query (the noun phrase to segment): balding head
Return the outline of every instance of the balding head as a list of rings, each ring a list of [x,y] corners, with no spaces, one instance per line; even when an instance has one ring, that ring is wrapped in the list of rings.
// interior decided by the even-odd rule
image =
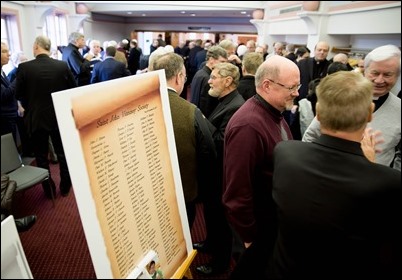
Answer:
[[[33,52],[35,57],[38,55],[43,54],[50,55],[51,44],[51,40],[47,37],[42,35],[38,36],[37,36],[33,45]]]
[[[333,62],[340,62],[344,64],[347,64],[348,62],[348,56],[346,54],[342,53],[340,53],[336,54],[333,58]]]
[[[271,79],[278,79],[283,78],[284,81],[291,79],[286,78],[294,75],[299,77],[300,73],[296,64],[292,61],[284,57],[280,56],[271,56],[264,61],[257,71],[256,76],[256,86],[258,87],[261,82],[265,79],[268,74]]]
[[[255,76],[256,90],[258,94],[268,102],[268,103],[281,112],[285,110],[289,110],[292,108],[294,99],[299,95],[298,90],[300,86],[300,74],[299,69],[293,61],[281,56],[276,55],[270,57],[259,67]]]

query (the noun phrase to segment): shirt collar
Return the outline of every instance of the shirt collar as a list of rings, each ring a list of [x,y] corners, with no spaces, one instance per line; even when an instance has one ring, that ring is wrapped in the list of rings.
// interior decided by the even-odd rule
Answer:
[[[175,92],[176,93],[178,92],[173,88],[168,86],[167,85],[167,89]]]

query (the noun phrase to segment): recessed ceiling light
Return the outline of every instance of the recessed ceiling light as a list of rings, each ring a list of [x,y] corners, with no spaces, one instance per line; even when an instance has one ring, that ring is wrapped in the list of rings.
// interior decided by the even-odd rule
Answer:
[[[130,15],[133,13],[130,11],[128,12],[126,13]]]
[[[246,14],[248,12],[244,11],[241,11],[241,14]]]
[[[192,16],[196,16],[196,14],[194,13],[192,14],[190,15]]]
[[[145,12],[144,14],[143,12],[142,16],[146,16]]]
[[[187,12],[185,11],[181,11],[181,14],[185,14]]]

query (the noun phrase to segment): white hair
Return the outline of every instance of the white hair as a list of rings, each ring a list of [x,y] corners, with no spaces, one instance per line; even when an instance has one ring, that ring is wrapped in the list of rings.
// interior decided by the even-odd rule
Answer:
[[[117,42],[114,40],[110,41],[108,41],[107,46],[108,48],[110,46],[117,47]]]
[[[238,56],[243,56],[247,51],[247,46],[243,45],[239,45],[237,49],[237,52]]]
[[[153,71],[153,65],[154,61],[160,57],[161,56],[167,53],[167,50],[166,52],[165,47],[158,47],[157,49],[150,54],[149,58],[148,69],[149,71]]]
[[[174,51],[174,49],[172,45],[166,45],[164,48],[165,52],[168,53],[173,53]]]

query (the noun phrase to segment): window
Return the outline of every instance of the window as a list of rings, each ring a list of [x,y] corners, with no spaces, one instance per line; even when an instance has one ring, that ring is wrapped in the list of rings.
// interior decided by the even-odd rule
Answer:
[[[44,25],[43,30],[43,35],[48,37],[51,40],[52,44],[52,49],[57,49],[57,46],[61,46],[68,45],[68,41],[67,26],[66,17],[63,13],[57,12],[52,12],[46,16]]]
[[[2,13],[1,16],[1,40],[7,43],[9,47],[10,52],[12,53],[21,50],[21,46],[19,38],[19,31],[17,22],[17,18],[16,14],[8,13]]]
[[[1,20],[1,41],[3,42],[7,42],[7,43],[9,46],[8,31],[6,18],[5,16],[3,17],[2,15]]]
[[[8,47],[9,47],[10,53],[16,52],[21,50],[20,38],[19,34],[19,30],[17,22],[18,17],[17,16],[17,12],[12,11],[2,12],[1,17],[1,41],[7,43]],[[7,75],[13,67],[10,60],[9,63],[3,66],[2,69]]]

